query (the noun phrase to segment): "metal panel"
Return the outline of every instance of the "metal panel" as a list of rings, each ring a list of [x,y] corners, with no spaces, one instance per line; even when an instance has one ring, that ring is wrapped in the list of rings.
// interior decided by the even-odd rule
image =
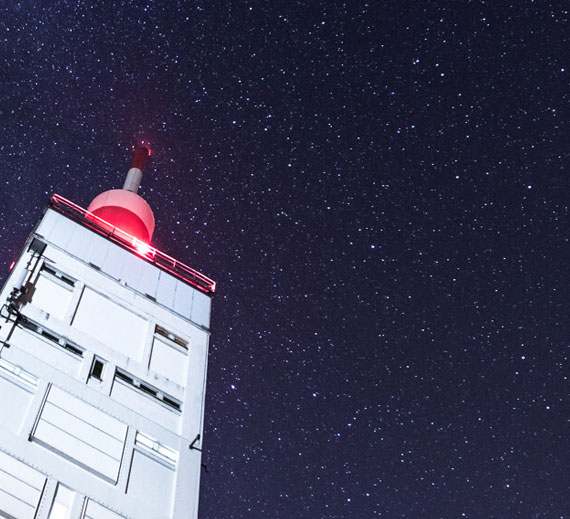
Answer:
[[[16,434],[19,434],[22,424],[26,417],[32,398],[32,393],[31,393],[19,385],[0,376],[0,425],[7,428]]]
[[[149,263],[139,258],[140,267],[139,276],[135,284],[131,286],[136,290],[143,294],[147,294],[153,297],[156,297],[157,287],[159,280],[159,276],[160,272],[158,268]]]
[[[117,246],[109,247],[108,252],[101,268],[101,270],[116,279],[120,279],[120,275],[125,260],[128,253],[122,249]]]
[[[133,254],[125,252],[125,257],[121,271],[119,277],[119,279],[125,282],[129,286],[133,288],[137,285],[138,278],[139,278],[142,266],[145,262],[140,258]]]
[[[178,280],[176,284],[176,289],[173,308],[175,312],[188,318],[191,316],[192,302],[194,295],[195,290],[189,286]]]
[[[117,248],[104,238],[91,232],[92,238],[89,244],[84,260],[89,263],[98,267],[102,268],[106,257],[110,248]]]
[[[45,214],[36,230],[37,234],[44,237],[45,239],[49,239],[49,237],[53,230],[58,220],[61,216],[57,215],[54,211],[48,210]]]
[[[194,298],[192,307],[191,320],[196,323],[209,329],[210,323],[211,299],[206,295],[202,293],[195,290]]]
[[[19,519],[33,519],[42,493],[46,478],[45,476],[25,464],[0,451],[0,516],[5,514],[9,517],[15,517]]]
[[[94,235],[92,232],[78,224],[75,224],[66,252],[84,261],[91,241]]]
[[[174,305],[175,288],[178,281],[174,277],[163,271],[160,272],[158,285],[156,294],[156,298],[158,302],[166,306],[167,308],[172,309]]]
[[[63,249],[66,249],[73,231],[77,225],[77,224],[66,218],[60,215],[50,235],[48,240],[53,244]]]
[[[52,386],[32,438],[51,448],[58,453],[76,462],[81,466],[112,481],[117,481],[127,428],[125,424],[96,408],[56,387]]]

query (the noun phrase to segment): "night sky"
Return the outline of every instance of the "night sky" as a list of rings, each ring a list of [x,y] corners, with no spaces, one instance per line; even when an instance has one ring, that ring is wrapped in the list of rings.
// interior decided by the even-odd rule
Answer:
[[[570,27],[567,1],[401,1],[340,2],[332,0],[89,2],[8,0],[0,8],[0,120],[2,280],[54,192],[86,207],[99,192],[121,186],[130,162],[132,145],[144,140],[153,148],[140,193],[156,211],[155,246],[216,280],[207,389],[200,519],[570,518],[568,358],[570,340],[569,183],[570,141]]]

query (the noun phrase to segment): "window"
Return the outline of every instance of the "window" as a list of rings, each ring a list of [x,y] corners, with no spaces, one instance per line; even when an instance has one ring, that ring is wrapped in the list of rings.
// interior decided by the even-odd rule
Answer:
[[[174,467],[178,460],[178,452],[160,443],[155,439],[143,433],[137,432],[135,440],[135,445],[142,448],[142,450],[148,452],[170,465]]]
[[[101,381],[104,367],[104,362],[98,358],[94,358],[94,359],[91,370],[90,375],[91,378]]]
[[[172,397],[166,395],[161,391],[154,387],[119,369],[116,369],[115,380],[119,381],[165,405],[175,411],[180,411],[181,407],[181,402]]]
[[[88,334],[102,343],[124,354],[137,362],[141,362],[149,323],[146,320],[100,294],[85,287],[72,324],[77,329]]]
[[[0,358],[0,374],[17,382],[27,388],[34,390],[37,386],[38,382],[38,378],[22,368],[4,359]]]
[[[69,519],[71,514],[71,510],[73,502],[75,496],[75,492],[68,488],[60,484],[58,484],[54,500],[50,512],[49,519]]]
[[[160,326],[156,326],[149,366],[150,369],[160,374],[179,385],[184,387],[186,386],[187,368],[188,357],[187,353],[188,347],[187,343],[175,335],[168,332]]]
[[[91,386],[100,388],[102,384],[105,371],[106,362],[100,358],[94,356],[91,366],[87,382]]]
[[[62,273],[62,272],[55,269],[54,267],[47,263],[42,266],[42,272],[43,272],[57,278],[63,283],[67,285],[72,288],[75,286],[75,280]]]
[[[155,335],[158,335],[173,342],[175,344],[179,346],[184,349],[187,349],[188,345],[184,340],[169,332],[165,329],[160,326],[156,325],[155,330]]]
[[[18,324],[27,330],[31,331],[50,341],[50,342],[75,356],[79,357],[83,357],[83,349],[63,337],[56,334],[47,329],[44,328],[23,316],[18,317]]]

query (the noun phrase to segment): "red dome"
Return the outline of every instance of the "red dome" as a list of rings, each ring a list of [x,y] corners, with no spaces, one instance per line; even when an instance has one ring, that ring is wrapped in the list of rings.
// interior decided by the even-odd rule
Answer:
[[[150,243],[154,229],[155,222],[153,213],[147,202],[135,193],[125,190],[119,189],[107,191],[97,196],[88,207],[88,211],[118,228],[146,243]]]

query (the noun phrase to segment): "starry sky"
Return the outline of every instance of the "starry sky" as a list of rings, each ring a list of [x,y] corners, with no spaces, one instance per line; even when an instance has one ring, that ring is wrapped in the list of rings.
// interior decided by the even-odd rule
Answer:
[[[570,514],[568,359],[570,338],[569,289],[570,32],[568,2],[484,0],[345,1],[325,0],[132,1],[10,0],[0,5],[0,181],[4,203],[0,204],[2,279],[53,192],[86,206],[101,191],[122,186],[133,145],[145,139],[153,149],[140,194],[152,205],[158,220],[153,245],[217,280],[207,390],[200,519],[489,518],[569,518]]]

